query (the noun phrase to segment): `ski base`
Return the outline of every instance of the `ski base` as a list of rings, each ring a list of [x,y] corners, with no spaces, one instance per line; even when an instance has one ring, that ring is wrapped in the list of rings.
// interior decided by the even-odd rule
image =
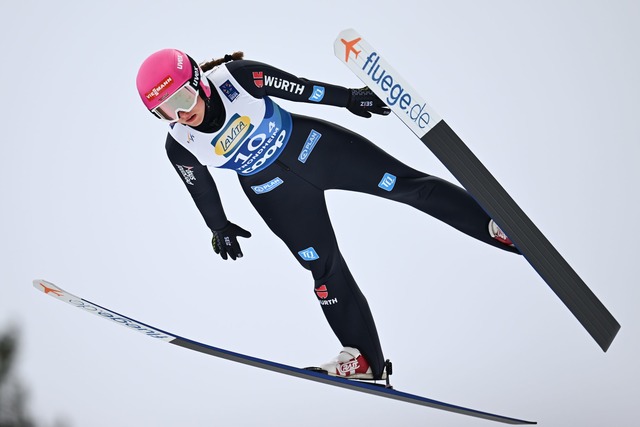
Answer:
[[[501,228],[512,241],[520,252],[583,326],[605,353],[621,327],[617,321],[555,248],[480,161],[449,126],[446,121],[442,120],[420,139],[474,197],[487,213]]]
[[[340,32],[334,43],[334,53],[350,70],[382,100],[386,102],[394,113],[434,154],[472,196],[513,242],[517,248],[548,285],[557,295],[603,350],[607,351],[621,326],[617,321],[552,245],[479,160],[449,126],[413,88],[386,61],[375,48],[368,43],[353,28]]]

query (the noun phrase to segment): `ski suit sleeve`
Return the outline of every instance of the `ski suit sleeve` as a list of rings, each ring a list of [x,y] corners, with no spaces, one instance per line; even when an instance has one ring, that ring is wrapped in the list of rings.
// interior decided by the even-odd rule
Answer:
[[[235,79],[253,96],[259,98],[266,96],[271,96],[293,101],[328,105],[342,107],[347,107],[351,91],[350,89],[343,87],[299,77],[264,63],[246,60],[228,62],[226,66]]]
[[[208,169],[198,161],[194,155],[181,145],[169,134],[167,138],[165,147],[169,158],[174,168],[186,186],[197,207],[204,219],[206,224],[212,231],[223,229],[228,223],[216,185]]]

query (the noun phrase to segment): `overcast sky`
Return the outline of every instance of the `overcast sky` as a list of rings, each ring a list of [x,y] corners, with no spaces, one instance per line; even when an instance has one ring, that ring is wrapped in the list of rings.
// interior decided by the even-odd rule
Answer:
[[[30,390],[30,408],[44,424],[63,420],[74,426],[293,426],[382,425],[481,426],[489,422],[326,386],[221,360],[151,340],[45,297],[30,286],[33,279],[46,279],[79,296],[170,332],[227,349],[300,367],[324,363],[340,350],[313,293],[311,278],[251,208],[231,171],[213,170],[229,219],[254,233],[242,243],[244,259],[225,263],[210,250],[210,233],[163,151],[166,127],[144,110],[134,86],[137,69],[147,55],[166,46],[184,49],[199,62],[241,49],[247,58],[266,62],[300,76],[354,88],[361,83],[333,54],[333,40],[344,28],[356,28],[461,136],[621,323],[622,329],[606,355],[523,258],[489,248],[408,207],[362,195],[331,191],[327,197],[342,252],[373,309],[386,356],[393,360],[395,388],[443,401],[538,422],[544,426],[633,427],[640,390],[640,289],[638,282],[640,118],[640,5],[634,1],[328,1],[306,5],[282,1],[229,3],[218,7],[214,1],[23,1],[1,6],[2,90],[0,113],[4,120],[1,154],[0,331],[17,324],[23,335],[17,374]],[[279,102],[291,111],[318,116],[351,128],[415,168],[450,180],[452,176],[395,116],[362,119],[341,108]]]

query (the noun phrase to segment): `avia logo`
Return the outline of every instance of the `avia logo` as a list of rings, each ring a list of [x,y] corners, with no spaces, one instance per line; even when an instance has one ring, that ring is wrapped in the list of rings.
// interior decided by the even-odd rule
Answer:
[[[52,293],[56,296],[63,296],[63,292],[61,290],[54,288],[47,287],[43,282],[38,283],[43,287],[43,292],[46,294]]]
[[[215,147],[215,154],[227,157],[230,155],[237,144],[244,139],[245,136],[249,134],[253,127],[248,116],[241,116],[236,113],[229,122],[226,127],[212,143]]]
[[[327,289],[326,285],[323,284],[315,289],[316,296],[320,299],[325,299],[328,297],[329,293]]]
[[[358,56],[361,52],[361,51],[355,49],[355,44],[358,43],[361,39],[361,37],[358,37],[358,38],[348,41],[342,38],[341,37],[341,41],[345,46],[345,62],[349,61],[350,54],[352,51],[355,55],[356,60]]]

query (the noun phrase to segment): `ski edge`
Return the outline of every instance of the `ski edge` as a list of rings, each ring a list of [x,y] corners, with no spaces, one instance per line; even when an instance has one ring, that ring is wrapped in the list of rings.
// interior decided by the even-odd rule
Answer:
[[[516,425],[532,425],[538,422],[519,419],[486,412],[451,404],[372,384],[334,377],[304,369],[266,360],[216,347],[173,334],[121,314],[70,293],[46,280],[39,279],[32,282],[34,287],[38,290],[57,299],[95,315],[143,334],[149,337],[191,350],[242,364],[312,381],[418,405],[483,419]]]

